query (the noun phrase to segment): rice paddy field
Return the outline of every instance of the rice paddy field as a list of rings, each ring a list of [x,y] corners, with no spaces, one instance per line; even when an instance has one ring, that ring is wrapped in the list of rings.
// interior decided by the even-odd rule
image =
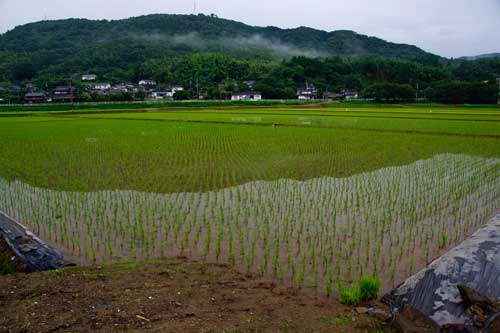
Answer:
[[[380,276],[384,290],[388,290],[470,235],[500,209],[500,111],[499,107],[385,106],[295,107],[164,109],[11,113],[0,114],[0,210],[17,219],[42,238],[57,246],[79,264],[108,263],[181,256],[205,261],[229,263],[241,269],[259,273],[289,286],[318,290],[328,295],[334,293],[338,283],[346,284],[368,274]]]

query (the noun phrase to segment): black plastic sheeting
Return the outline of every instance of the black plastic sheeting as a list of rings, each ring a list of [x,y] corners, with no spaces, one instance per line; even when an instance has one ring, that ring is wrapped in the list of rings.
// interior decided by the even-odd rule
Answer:
[[[383,297],[382,301],[397,310],[408,304],[419,310],[441,325],[450,324],[463,324],[469,327],[473,328],[473,318],[459,292],[458,285],[465,285],[490,298],[496,300],[500,300],[500,213],[490,220],[487,224],[458,246],[432,263],[429,267],[419,272],[388,294]]]
[[[24,264],[29,272],[52,270],[61,268],[71,265],[65,261],[62,253],[46,244],[15,220],[0,212],[0,235],[6,242],[18,260]]]

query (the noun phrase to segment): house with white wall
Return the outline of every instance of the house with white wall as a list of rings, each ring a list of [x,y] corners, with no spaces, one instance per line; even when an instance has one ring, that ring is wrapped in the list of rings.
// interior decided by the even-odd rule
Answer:
[[[317,90],[313,84],[310,84],[306,83],[306,85],[297,89],[297,98],[300,100],[313,100],[317,98]]]
[[[232,94],[231,99],[233,101],[258,101],[262,100],[262,96],[261,92],[255,91],[249,91],[245,92],[237,92]]]
[[[84,74],[81,79],[83,80],[81,81],[95,81],[97,79],[97,75],[93,74]]]

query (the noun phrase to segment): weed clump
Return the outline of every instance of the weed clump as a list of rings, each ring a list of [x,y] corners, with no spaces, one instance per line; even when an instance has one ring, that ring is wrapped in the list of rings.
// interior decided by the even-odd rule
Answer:
[[[360,303],[361,299],[361,294],[360,289],[358,284],[352,284],[349,286],[345,286],[339,285],[339,299],[341,303],[347,305],[352,306],[356,306]]]
[[[376,299],[378,297],[380,289],[380,281],[379,277],[375,276],[363,276],[358,283],[354,283],[348,286],[344,286],[340,284],[338,288],[339,295],[339,299],[342,304],[353,306],[357,306],[362,301],[367,301]]]
[[[361,299],[367,301],[376,299],[378,297],[380,289],[380,281],[379,277],[375,276],[364,276],[360,279],[359,284],[359,286]]]

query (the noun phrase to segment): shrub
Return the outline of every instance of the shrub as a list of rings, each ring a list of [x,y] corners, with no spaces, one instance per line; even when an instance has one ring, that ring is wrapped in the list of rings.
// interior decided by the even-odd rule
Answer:
[[[360,289],[358,284],[353,284],[349,286],[345,286],[339,285],[339,299],[342,304],[353,306],[357,306],[360,303],[361,299],[361,294]]]
[[[365,276],[360,279],[359,284],[359,288],[362,301],[363,300],[373,300],[377,298],[378,298],[379,293],[380,289],[380,280],[378,277],[374,276]]]

